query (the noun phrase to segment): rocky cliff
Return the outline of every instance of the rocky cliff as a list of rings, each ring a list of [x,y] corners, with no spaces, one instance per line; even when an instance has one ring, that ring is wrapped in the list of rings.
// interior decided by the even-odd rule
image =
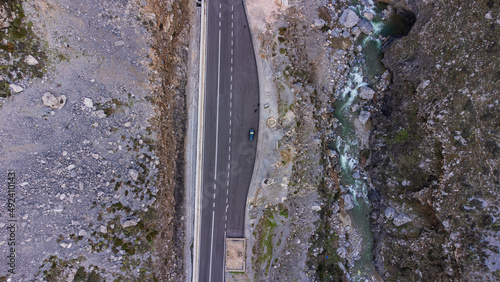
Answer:
[[[388,1],[403,15],[415,15],[416,21],[407,37],[388,39],[383,47],[384,64],[392,74],[392,82],[387,91],[376,95],[379,111],[372,115],[373,129],[369,170],[373,191],[371,197],[374,207],[372,215],[372,230],[376,237],[375,258],[377,269],[384,279],[408,281],[455,280],[497,280],[500,275],[498,248],[500,227],[496,220],[499,216],[498,208],[500,140],[499,97],[497,89],[500,77],[499,46],[499,1],[411,1]]]

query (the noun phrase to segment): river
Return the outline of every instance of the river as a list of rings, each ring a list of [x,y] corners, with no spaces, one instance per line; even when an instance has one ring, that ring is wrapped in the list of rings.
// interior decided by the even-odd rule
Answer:
[[[371,12],[374,16],[371,22],[373,26],[373,32],[369,35],[360,35],[354,46],[361,45],[363,49],[355,59],[350,69],[350,73],[340,96],[335,105],[335,113],[341,125],[341,132],[335,142],[336,148],[340,155],[340,163],[342,168],[341,183],[343,190],[352,193],[354,200],[354,208],[348,211],[353,226],[362,237],[361,258],[355,262],[351,272],[351,278],[355,281],[378,281],[382,280],[374,268],[372,251],[374,240],[370,227],[370,220],[371,204],[368,198],[368,187],[358,163],[360,151],[359,141],[354,128],[354,120],[358,117],[358,113],[352,111],[351,106],[357,101],[358,89],[364,85],[374,86],[379,78],[384,73],[385,68],[381,61],[382,57],[381,48],[384,38],[389,36],[396,37],[406,35],[409,30],[407,20],[394,12],[384,15],[384,10],[388,8],[386,4],[375,4],[370,1],[365,1],[366,6],[354,1],[350,7],[360,16],[365,12]]]

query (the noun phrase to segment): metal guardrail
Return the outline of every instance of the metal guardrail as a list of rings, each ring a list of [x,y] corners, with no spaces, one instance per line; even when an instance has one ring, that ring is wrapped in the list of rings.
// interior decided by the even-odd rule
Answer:
[[[201,1],[201,21],[200,44],[200,59],[199,82],[198,112],[197,135],[196,164],[195,198],[195,218],[194,222],[193,263],[193,271],[192,282],[199,282],[199,276],[200,250],[199,243],[200,245],[201,230],[202,186],[203,181],[202,177],[203,169],[203,149],[204,137],[203,133],[204,123],[205,98],[206,52],[206,31],[207,9],[206,1]]]

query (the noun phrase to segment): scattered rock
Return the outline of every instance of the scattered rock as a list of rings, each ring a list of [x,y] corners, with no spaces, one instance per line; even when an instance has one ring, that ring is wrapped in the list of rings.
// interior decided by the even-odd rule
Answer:
[[[359,120],[362,124],[367,124],[365,123],[369,120],[370,116],[370,112],[366,111],[360,111]]]
[[[360,19],[356,13],[352,10],[350,9],[346,9],[342,14],[339,20],[339,23],[345,27],[348,28],[354,27],[359,21]]]
[[[373,30],[373,26],[370,21],[369,21],[365,19],[361,19],[358,24],[358,26],[361,31],[362,32],[366,34],[371,34]]]
[[[130,169],[129,172],[130,177],[135,181],[138,179],[138,171],[134,169]]]
[[[122,125],[125,127],[130,127],[131,125],[131,123],[129,122],[127,122]]]
[[[417,90],[418,93],[422,92],[430,83],[430,80],[425,80],[423,81],[418,85]]]
[[[394,225],[398,226],[398,227],[403,225],[411,221],[412,219],[407,215],[403,213],[401,213],[397,215],[393,220]]]
[[[315,27],[322,27],[327,24],[326,23],[323,19],[315,19],[313,25]]]
[[[127,220],[121,223],[122,227],[125,228],[132,226],[138,225],[137,224],[140,220],[140,218],[136,218],[138,219],[133,219]]]
[[[354,199],[352,195],[350,194],[343,194],[342,197],[344,201],[344,210],[350,210],[354,208]]]
[[[62,95],[57,98],[51,93],[49,92],[45,92],[42,96],[42,101],[44,104],[45,105],[50,107],[53,109],[60,109],[65,105],[66,101],[67,100],[65,95]]]
[[[311,207],[312,210],[317,212],[321,211],[321,207],[316,205]]]
[[[101,225],[100,228],[100,232],[104,234],[108,233],[107,232],[107,227],[103,225]]]
[[[29,55],[25,58],[25,62],[29,65],[34,66],[32,65],[37,65],[39,63],[38,60],[31,55]]]
[[[372,20],[374,16],[373,13],[369,12],[364,12],[363,15],[368,21],[371,21]]]
[[[74,169],[75,167],[76,166],[72,164],[68,166],[67,169],[68,170],[70,171]]]
[[[126,43],[122,40],[118,41],[117,41],[113,44],[117,47],[122,46]]]
[[[87,236],[87,232],[84,230],[79,230],[78,236],[86,237]]]
[[[282,123],[283,127],[288,127],[293,125],[294,124],[293,121],[294,121],[296,116],[294,112],[290,110],[289,111],[288,110],[283,118]]]
[[[333,159],[338,159],[340,156],[340,154],[335,150],[328,150],[329,157]]]
[[[23,91],[24,90],[21,86],[14,84],[10,84],[9,87],[14,93],[19,93]]]
[[[98,159],[101,157],[97,154],[91,153],[91,154],[94,159]]]
[[[103,110],[99,110],[92,113],[94,114],[99,118],[101,119],[106,117],[106,115],[104,111]]]
[[[396,214],[396,210],[395,209],[391,207],[387,207],[384,212],[385,217],[390,220],[390,219],[394,218],[395,214]]]
[[[85,106],[85,107],[89,108],[93,108],[93,103],[92,99],[88,98],[84,98],[83,102]]]
[[[375,91],[369,87],[367,86],[363,86],[359,88],[359,97],[363,99],[368,100],[372,99],[374,97]]]
[[[361,33],[361,31],[359,27],[355,26],[351,31],[354,36],[354,37],[358,37]]]

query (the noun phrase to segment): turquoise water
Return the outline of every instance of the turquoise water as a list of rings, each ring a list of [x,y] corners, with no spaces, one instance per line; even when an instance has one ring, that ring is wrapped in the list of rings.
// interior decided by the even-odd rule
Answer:
[[[357,59],[351,69],[348,79],[340,97],[335,104],[335,114],[341,124],[341,132],[335,141],[335,146],[340,155],[340,162],[342,169],[341,185],[353,194],[355,201],[355,207],[348,212],[352,220],[353,226],[362,236],[362,247],[361,258],[355,262],[354,266],[351,271],[353,281],[368,281],[381,280],[374,267],[372,254],[374,239],[370,227],[370,220],[371,204],[368,198],[368,189],[366,181],[362,179],[356,179],[352,176],[358,165],[360,149],[354,128],[354,121],[358,115],[352,113],[351,108],[357,97],[357,88],[366,85],[375,85],[379,77],[386,70],[381,61],[383,55],[380,50],[383,43],[383,38],[388,36],[397,37],[407,35],[414,21],[405,18],[393,12],[384,22],[382,18],[382,11],[388,7],[384,4],[375,5],[369,0],[370,5],[364,7],[355,2],[352,8],[360,15],[364,12],[370,12],[374,14],[372,22],[374,32],[370,35],[361,35],[355,44],[362,46],[361,58]]]
[[[351,269],[352,277],[355,281],[361,281],[370,280],[377,275],[372,262],[373,236],[370,229],[369,214],[371,211],[371,206],[368,200],[366,182],[361,179],[356,179],[352,176],[354,171],[358,167],[359,151],[359,144],[355,133],[353,121],[356,118],[351,111],[351,106],[357,97],[357,89],[362,86],[367,85],[367,83],[363,82],[362,70],[361,66],[356,66],[351,71],[347,84],[342,93],[342,97],[336,103],[336,116],[342,125],[340,134],[337,138],[335,144],[340,156],[340,163],[342,170],[341,185],[352,193],[355,199],[355,207],[351,210],[348,213],[352,220],[353,226],[361,235],[362,239],[362,244],[361,258],[355,262],[354,268]]]

